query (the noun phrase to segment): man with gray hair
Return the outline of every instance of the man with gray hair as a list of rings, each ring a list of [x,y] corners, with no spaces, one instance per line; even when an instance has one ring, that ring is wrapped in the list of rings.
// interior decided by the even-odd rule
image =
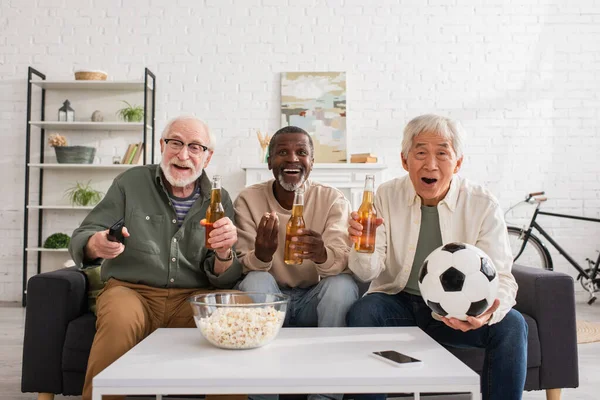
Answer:
[[[239,287],[242,291],[281,292],[291,297],[285,325],[331,327],[344,326],[347,311],[358,297],[358,288],[346,267],[350,243],[347,234],[350,204],[341,191],[332,187],[312,181],[309,177],[314,163],[314,147],[311,136],[300,127],[288,126],[276,131],[269,144],[268,168],[273,172],[273,179],[245,188],[234,202],[235,215],[239,238],[237,249],[246,275]],[[304,189],[303,217],[306,225],[292,241],[291,247],[295,258],[303,261],[297,264],[286,264],[284,260],[286,233],[286,224],[291,216],[295,194],[298,189]]]
[[[356,327],[375,326],[418,326],[434,339],[442,344],[455,347],[484,347],[486,354],[481,380],[481,389],[484,400],[521,400],[526,374],[527,344],[527,326],[522,315],[514,309],[517,285],[511,272],[512,256],[503,215],[496,199],[488,190],[457,175],[463,162],[463,132],[459,124],[447,118],[434,115],[423,115],[410,120],[404,131],[401,156],[402,164],[408,175],[382,184],[378,189],[375,204],[378,214],[376,242],[376,250],[373,254],[357,253],[352,249],[349,256],[349,267],[362,281],[371,281],[368,294],[354,304],[347,314],[348,326]],[[497,269],[499,280],[498,297],[490,308],[478,317],[469,317],[464,321],[433,314],[421,296],[418,283],[419,269],[425,258],[435,249],[449,242],[462,242],[476,246],[488,254]],[[349,235],[355,243],[361,235],[362,225],[356,221],[358,216],[354,211],[350,219]],[[355,398],[385,399],[385,395],[362,395]]]
[[[308,179],[314,165],[314,145],[311,137],[304,129],[294,126],[287,126],[275,132],[269,144],[268,167],[273,173],[273,179],[245,188],[239,195],[234,204],[239,240],[237,249],[247,275],[240,284],[239,289],[250,292],[282,293],[291,297],[283,326],[308,327],[344,327],[346,313],[358,297],[358,287],[347,269],[347,261],[350,244],[347,233],[350,204],[340,190]],[[303,217],[306,224],[291,241],[290,247],[294,259],[299,259],[300,263],[288,264],[284,261],[286,234],[286,225],[292,214],[295,192],[300,189],[304,192]],[[326,399],[342,399],[342,394],[314,394],[308,396],[309,400]],[[251,395],[250,400],[275,400],[277,395]]]
[[[232,202],[227,192],[222,189],[222,201],[226,216],[215,222],[209,239],[212,249],[205,248],[205,230],[200,224],[210,203],[211,184],[204,170],[213,155],[215,140],[206,125],[195,117],[183,116],[174,119],[167,124],[160,140],[162,159],[160,165],[146,165],[131,168],[116,177],[102,201],[92,210],[72,236],[69,250],[77,266],[96,265],[102,261],[102,277],[106,284],[97,301],[96,332],[89,357],[82,399],[91,400],[93,377],[159,327],[194,327],[192,310],[187,300],[190,296],[218,289],[232,289],[241,276],[242,266],[232,249],[237,240],[237,231],[232,221],[234,217]],[[115,241],[109,234],[109,228],[120,219],[124,220],[121,241]]]

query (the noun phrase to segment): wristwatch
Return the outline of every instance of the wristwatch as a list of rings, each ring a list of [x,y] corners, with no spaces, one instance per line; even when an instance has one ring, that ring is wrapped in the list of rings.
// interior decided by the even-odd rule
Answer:
[[[215,251],[215,255],[216,259],[223,262],[230,261],[233,259],[233,252],[231,248],[229,248],[229,255],[225,258],[221,258]]]

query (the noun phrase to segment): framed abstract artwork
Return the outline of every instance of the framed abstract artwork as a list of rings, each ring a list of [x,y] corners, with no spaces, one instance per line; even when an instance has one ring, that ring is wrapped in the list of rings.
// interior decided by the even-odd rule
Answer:
[[[309,133],[313,140],[315,151],[315,162],[324,163],[345,163],[347,158],[346,147],[346,72],[286,72],[281,75],[281,126],[291,125],[300,127]]]

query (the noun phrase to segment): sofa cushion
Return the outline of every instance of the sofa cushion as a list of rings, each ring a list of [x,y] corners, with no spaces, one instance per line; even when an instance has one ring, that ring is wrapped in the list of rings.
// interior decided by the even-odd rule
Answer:
[[[526,314],[522,314],[528,325],[528,343],[527,366],[529,368],[541,367],[541,351],[537,323],[533,318]],[[482,372],[485,353],[483,349],[471,348],[454,348],[448,347],[448,350],[473,370],[479,373]]]
[[[92,344],[96,329],[95,325],[96,321],[96,317],[93,313],[88,312],[70,322],[67,328],[62,358],[62,367],[64,371],[82,372],[85,373],[87,366],[87,361]]]
[[[89,266],[79,269],[86,275],[87,281],[87,288],[88,306],[90,311],[95,314],[96,312],[96,301],[99,294],[105,286],[105,282],[101,278],[101,265],[92,265],[94,266]]]

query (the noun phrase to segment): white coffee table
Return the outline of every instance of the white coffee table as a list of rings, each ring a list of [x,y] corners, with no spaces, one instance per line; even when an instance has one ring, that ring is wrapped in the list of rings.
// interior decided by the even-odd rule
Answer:
[[[473,399],[480,399],[479,376],[449,352],[416,327],[403,328],[284,328],[270,345],[253,350],[225,350],[216,348],[205,340],[197,329],[159,329],[93,378],[93,400],[101,400],[101,395],[118,394],[160,395],[197,394],[351,393],[414,393],[417,400],[421,392],[470,392]],[[424,364],[420,367],[396,367],[371,356],[372,351],[395,350],[422,360]]]

